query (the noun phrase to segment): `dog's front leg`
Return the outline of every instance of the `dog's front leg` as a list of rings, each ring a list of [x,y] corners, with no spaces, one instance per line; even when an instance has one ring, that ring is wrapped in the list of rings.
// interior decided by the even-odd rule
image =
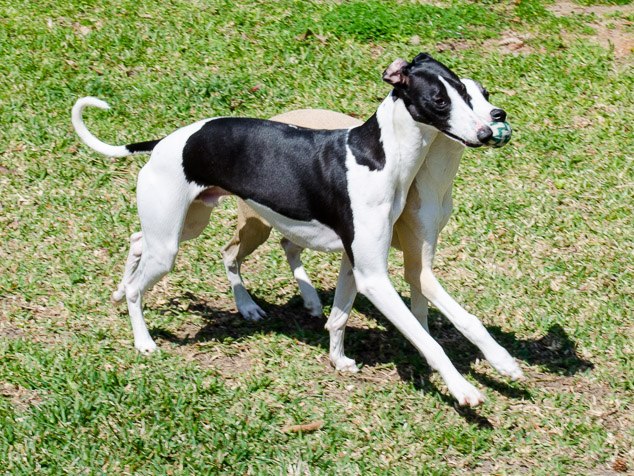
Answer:
[[[505,349],[496,342],[476,316],[472,315],[463,308],[448,294],[437,280],[433,272],[432,263],[438,234],[433,227],[425,226],[419,222],[409,222],[405,213],[395,226],[403,252],[404,260],[405,279],[410,284],[412,295],[412,305],[428,300],[454,324],[459,331],[481,350],[488,361],[498,372],[515,380],[522,376],[522,372],[516,362]]]
[[[407,206],[404,212],[394,225],[394,233],[392,241],[392,246],[403,251],[404,265],[404,276],[406,281],[410,286],[411,311],[422,326],[429,334],[428,317],[429,303],[427,299],[420,291],[420,275],[422,268],[422,253],[420,252],[422,244],[417,238],[416,234],[411,231],[408,227],[408,222],[403,219],[409,210]]]
[[[357,373],[358,369],[354,360],[349,358],[344,355],[344,339],[345,329],[357,292],[351,263],[345,251],[342,257],[342,261],[339,275],[332,309],[325,328],[330,332],[330,358],[332,363],[337,370]]]
[[[359,291],[365,295],[396,327],[417,349],[421,353],[432,368],[438,371],[444,380],[450,392],[461,405],[475,406],[484,401],[484,396],[457,371],[439,344],[429,335],[403,302],[397,292],[392,286],[387,273],[368,273],[364,270],[358,268],[355,273],[355,278]]]
[[[387,270],[387,260],[391,230],[391,224],[389,229],[380,231],[367,229],[361,230],[353,245],[354,258],[355,262],[353,272],[358,291],[365,295],[396,327],[414,346],[423,356],[431,367],[439,372],[451,393],[461,405],[475,406],[484,401],[483,395],[459,373],[441,347],[430,335],[407,307],[390,282]],[[365,222],[363,228],[372,227],[372,222]],[[383,239],[377,240],[377,237],[387,237],[387,241]]]
[[[482,351],[486,360],[501,374],[515,380],[519,379],[524,374],[509,352],[495,341],[477,317],[465,310],[447,293],[437,280],[430,267],[424,267],[420,276],[421,291],[437,309],[445,315],[456,327],[460,332]]]

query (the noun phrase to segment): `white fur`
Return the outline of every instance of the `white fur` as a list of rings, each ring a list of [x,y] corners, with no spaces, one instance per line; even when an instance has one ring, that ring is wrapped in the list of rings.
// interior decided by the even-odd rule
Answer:
[[[73,105],[71,116],[73,125],[77,133],[84,143],[96,151],[107,156],[114,157],[123,157],[131,154],[125,146],[114,146],[105,143],[96,138],[93,134],[89,132],[84,123],[82,117],[83,110],[88,106],[96,107],[105,110],[110,109],[108,103],[97,98],[88,96],[80,99]]]
[[[444,84],[447,90],[452,106],[449,124],[450,127],[448,132],[461,139],[468,144],[479,144],[477,132],[488,127],[474,112],[469,105],[462,100],[460,95],[446,80],[439,76],[440,81]]]
[[[410,283],[412,311],[424,329],[428,330],[427,316],[428,310],[427,299],[435,306],[472,342],[481,350],[491,365],[503,375],[516,379],[522,376],[522,371],[507,351],[497,344],[477,318],[466,311],[450,297],[434,276],[432,267],[438,236],[448,221],[452,210],[452,200],[451,195],[454,177],[457,171],[464,148],[461,144],[440,133],[428,133],[421,141],[430,140],[427,144],[421,143],[421,163],[409,192],[403,213],[395,224],[396,237],[392,244],[400,248],[404,245],[410,248],[406,258],[418,255],[418,259],[405,262],[406,280]],[[345,357],[343,350],[343,331],[356,293],[355,286],[345,281],[359,279],[356,274],[345,273],[342,266],[332,311],[326,327],[331,332],[330,357],[336,368],[343,370],[357,369],[353,360]],[[483,97],[475,83],[470,80],[463,80],[474,103],[474,111],[457,110],[456,117],[461,114],[468,119],[475,112],[481,120],[471,121],[472,129],[489,120],[491,111],[496,108]],[[433,368],[434,358],[418,348]],[[447,362],[441,359],[438,370],[442,375]],[[405,333],[418,331],[414,328],[398,329]],[[367,183],[368,177],[359,177],[358,184]],[[431,345],[424,336],[418,334],[418,339]],[[393,204],[400,203],[401,197],[396,196]],[[463,130],[456,126],[452,132],[457,133]],[[391,304],[397,306],[395,299],[391,296]],[[338,291],[349,290],[345,296]],[[360,288],[359,290],[372,300],[369,295]],[[386,246],[384,240],[377,245]],[[463,137],[468,137],[468,133],[463,131]]]
[[[489,102],[482,94],[477,84],[471,79],[464,78],[460,80],[467,87],[467,92],[471,98],[471,105],[474,111],[479,118],[487,123],[495,122],[495,118],[491,117],[491,113],[496,107]]]
[[[300,247],[313,249],[318,251],[335,252],[339,252],[343,250],[343,245],[338,235],[330,228],[315,220],[311,220],[310,222],[295,220],[279,214],[267,207],[257,203],[252,200],[246,200],[246,203],[250,206],[267,221],[275,224],[275,228],[291,241]]]

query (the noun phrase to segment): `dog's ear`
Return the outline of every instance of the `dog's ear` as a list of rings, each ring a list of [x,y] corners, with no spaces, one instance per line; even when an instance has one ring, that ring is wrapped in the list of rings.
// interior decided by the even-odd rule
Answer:
[[[410,64],[403,59],[399,58],[394,61],[383,73],[383,80],[395,87],[402,87],[407,86],[409,79],[407,75],[407,69],[409,68]]]
[[[431,55],[427,53],[420,53],[413,59],[412,64],[419,64],[424,62],[433,61],[433,59]]]

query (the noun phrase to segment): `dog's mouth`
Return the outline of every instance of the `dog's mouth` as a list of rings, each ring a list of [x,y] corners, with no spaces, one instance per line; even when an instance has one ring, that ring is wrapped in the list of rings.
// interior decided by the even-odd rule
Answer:
[[[473,143],[466,141],[463,139],[457,136],[446,131],[443,131],[444,134],[450,138],[462,144],[467,147],[472,148],[478,148],[482,146],[483,146],[483,144],[478,142],[479,143]]]

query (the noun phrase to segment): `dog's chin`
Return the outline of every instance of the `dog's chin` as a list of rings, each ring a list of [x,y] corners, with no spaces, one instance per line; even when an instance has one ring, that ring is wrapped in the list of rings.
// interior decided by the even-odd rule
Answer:
[[[475,143],[469,142],[457,136],[446,131],[442,131],[446,136],[458,142],[467,147],[472,148],[478,148],[485,145],[479,142]]]

